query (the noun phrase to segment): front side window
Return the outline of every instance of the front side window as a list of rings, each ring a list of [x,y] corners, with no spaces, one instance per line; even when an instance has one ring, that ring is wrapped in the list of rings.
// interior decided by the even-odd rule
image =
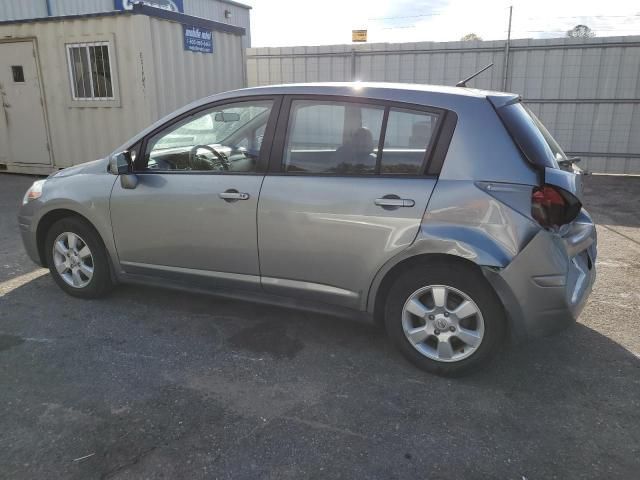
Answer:
[[[94,42],[96,43],[67,44],[67,56],[72,96],[73,100],[114,100],[114,91],[109,42]]]
[[[143,170],[154,171],[210,171],[247,173],[255,172],[263,140],[265,130],[273,104],[271,100],[241,102],[220,106],[198,112],[172,125],[153,136],[147,142]]]
[[[352,174],[375,174],[377,152],[384,113],[384,107],[344,102],[324,102],[296,100],[292,102],[288,133],[284,154],[284,171],[292,173]]]

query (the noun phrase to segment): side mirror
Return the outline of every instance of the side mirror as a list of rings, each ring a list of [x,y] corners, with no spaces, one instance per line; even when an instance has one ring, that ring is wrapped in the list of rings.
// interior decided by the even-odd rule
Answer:
[[[111,156],[109,164],[109,172],[115,175],[127,174],[132,172],[132,162],[130,152],[126,151],[118,153]]]
[[[138,184],[138,177],[133,171],[133,164],[130,152],[129,151],[125,151],[113,155],[110,159],[109,168],[110,173],[120,176],[120,182],[122,187],[126,189],[135,189]]]

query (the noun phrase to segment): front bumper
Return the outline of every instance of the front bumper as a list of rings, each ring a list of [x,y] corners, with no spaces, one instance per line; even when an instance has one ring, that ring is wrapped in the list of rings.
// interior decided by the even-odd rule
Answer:
[[[40,256],[37,245],[37,233],[35,227],[32,223],[32,217],[23,215],[18,215],[18,222],[23,244],[28,255],[38,266],[44,266]]]
[[[559,234],[541,230],[505,269],[497,270],[485,268],[484,273],[503,302],[510,324],[512,336],[515,340],[544,336],[567,327],[576,321],[581,312],[592,289],[596,274],[595,267],[597,252],[597,240],[595,226],[584,209],[580,215],[565,232]]]

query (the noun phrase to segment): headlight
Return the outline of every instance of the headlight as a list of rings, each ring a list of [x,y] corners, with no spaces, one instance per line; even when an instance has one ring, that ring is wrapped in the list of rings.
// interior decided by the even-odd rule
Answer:
[[[23,205],[24,205],[31,201],[39,198],[42,194],[42,189],[44,184],[46,180],[39,180],[34,182],[31,187],[27,191],[23,199]]]

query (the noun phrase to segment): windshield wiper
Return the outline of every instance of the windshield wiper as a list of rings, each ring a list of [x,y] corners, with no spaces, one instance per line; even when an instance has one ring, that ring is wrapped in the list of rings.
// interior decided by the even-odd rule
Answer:
[[[569,157],[565,159],[558,161],[559,166],[567,166],[567,167],[577,163],[581,161],[581,158],[576,156],[577,157]]]

